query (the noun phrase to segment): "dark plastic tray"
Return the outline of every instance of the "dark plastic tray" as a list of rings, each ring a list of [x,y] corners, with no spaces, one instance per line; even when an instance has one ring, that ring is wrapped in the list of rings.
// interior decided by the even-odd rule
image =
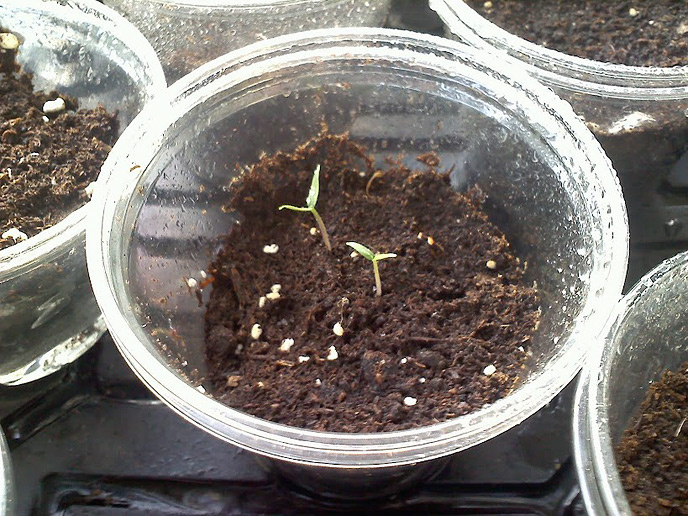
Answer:
[[[54,376],[26,386],[0,389],[0,420],[8,439],[14,464],[17,515],[154,515],[287,514],[449,514],[584,515],[572,459],[570,424],[575,381],[542,410],[517,427],[485,443],[452,457],[445,470],[436,478],[392,498],[362,504],[329,502],[291,489],[262,470],[249,453],[225,443],[192,426],[152,396],[124,363],[108,334],[96,346],[75,363]],[[632,243],[628,287],[658,262],[686,248],[684,235],[669,231],[661,241]],[[421,0],[394,0],[389,26],[442,35],[442,23]],[[674,227],[688,212],[688,206],[669,206],[659,200],[648,219],[663,221],[666,227]]]
[[[574,385],[570,386],[548,406],[516,428],[488,442],[455,456],[438,477],[398,496],[376,502],[336,504],[292,490],[259,468],[252,454],[225,443],[194,427],[153,397],[123,362],[108,334],[94,348],[58,376],[23,387],[0,390],[0,413],[14,463],[17,515],[125,514],[130,515],[302,514],[327,514],[373,512],[381,514],[518,514],[557,515],[584,514],[577,497],[578,489],[571,460],[570,417]]]

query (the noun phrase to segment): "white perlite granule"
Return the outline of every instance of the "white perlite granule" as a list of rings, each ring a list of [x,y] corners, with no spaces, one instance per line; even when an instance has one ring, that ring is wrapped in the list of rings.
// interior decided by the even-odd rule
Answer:
[[[294,339],[290,338],[287,338],[282,340],[280,347],[280,351],[285,352],[289,352],[291,348],[294,344],[295,343]]]
[[[15,242],[19,242],[28,239],[28,235],[16,228],[11,228],[0,235],[4,239],[12,238]]]
[[[16,50],[19,46],[19,40],[15,34],[9,33],[0,33],[0,49],[7,50]]]
[[[59,97],[55,99],[47,101],[44,103],[42,111],[47,114],[51,114],[58,113],[66,109],[66,105],[64,99]]]
[[[90,182],[84,189],[84,191],[89,198],[92,198],[95,188],[96,182],[94,181],[95,182]]]

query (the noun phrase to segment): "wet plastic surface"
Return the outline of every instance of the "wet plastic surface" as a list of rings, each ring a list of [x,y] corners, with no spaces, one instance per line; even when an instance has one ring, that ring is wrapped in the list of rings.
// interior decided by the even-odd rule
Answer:
[[[301,493],[263,471],[250,453],[220,441],[183,420],[151,395],[124,363],[107,333],[98,344],[67,370],[36,385],[0,390],[0,413],[14,464],[17,515],[125,514],[129,515],[296,514],[333,514],[374,510],[382,514],[427,513],[454,514],[495,513],[553,515],[582,514],[571,456],[570,417],[574,389],[572,385],[544,409],[514,429],[494,439],[453,457],[440,476],[396,497],[359,505],[353,502],[336,504]]]
[[[85,221],[89,208],[83,206],[58,223],[27,240],[2,250],[0,256],[0,383],[7,385],[26,383],[53,373],[85,352],[105,331],[106,327],[92,293],[86,269],[85,246]],[[93,108],[101,104],[110,112],[117,112],[121,131],[127,126],[145,103],[165,85],[162,69],[154,52],[132,25],[112,11],[104,9],[92,1],[65,1],[47,2],[22,0],[0,2],[0,26],[8,27],[23,39],[16,58],[24,71],[31,74],[34,87],[76,97],[83,108]]]
[[[103,207],[90,221],[87,248],[90,278],[111,334],[132,368],[157,395],[189,420],[222,439],[291,465],[289,477],[304,485],[317,476],[317,492],[360,499],[364,489],[377,496],[381,486],[404,489],[397,467],[407,467],[409,476],[424,463],[475,446],[515,426],[551,401],[577,374],[591,340],[618,299],[626,271],[628,231],[620,186],[602,150],[569,106],[516,69],[500,71],[490,57],[448,40],[405,31],[353,28],[296,34],[233,53],[176,83],[167,96],[146,108],[118,143],[99,178],[93,202]],[[200,283],[226,229],[241,219],[226,209],[224,189],[242,166],[319,135],[324,123],[333,134],[345,132],[367,148],[382,167],[386,158],[402,158],[412,167],[419,153],[433,151],[451,170],[450,181],[457,190],[478,185],[487,196],[486,210],[509,237],[516,253],[528,264],[528,281],[537,281],[542,311],[540,325],[529,344],[528,363],[511,394],[464,417],[398,432],[358,435],[317,432],[275,424],[225,406],[209,396],[204,356],[203,310],[184,277]],[[134,163],[140,166],[134,176],[120,174]]]
[[[8,437],[14,466],[18,515],[114,515],[315,514],[367,513],[392,514],[458,514],[585,515],[571,458],[571,415],[574,385],[570,385],[553,402],[520,425],[494,439],[453,457],[439,477],[403,495],[363,506],[330,504],[296,492],[260,469],[251,454],[224,443],[183,420],[151,395],[123,363],[108,334],[76,363],[54,376],[28,386],[0,389],[0,421]],[[443,29],[439,20],[423,17],[422,9],[411,15],[409,6],[418,0],[395,0],[389,24],[437,34]],[[632,249],[628,285],[649,269],[657,254],[685,248],[685,243],[667,240],[646,248]]]
[[[526,41],[497,27],[460,0],[430,0],[430,4],[446,22],[446,35],[474,46],[502,54],[505,62],[511,60],[569,102],[577,113],[594,133],[610,158],[623,185],[630,223],[631,246],[644,256],[628,273],[636,281],[651,268],[685,248],[688,240],[688,206],[686,185],[688,172],[686,111],[688,107],[688,88],[683,67],[628,67],[573,57]]]
[[[103,0],[103,3],[113,8],[125,16],[147,37],[155,49],[163,65],[169,84],[175,81],[199,66],[225,53],[251,43],[291,32],[330,27],[380,26],[388,16],[389,0],[368,0],[364,2],[353,0],[321,0],[231,1],[190,2],[175,0]]]
[[[642,427],[643,418],[634,423],[643,410],[651,385],[661,379],[666,371],[680,372],[681,365],[688,359],[688,335],[685,310],[688,281],[688,253],[681,253],[648,272],[617,305],[604,336],[604,346],[596,351],[583,369],[581,382],[576,393],[576,406],[574,412],[574,455],[584,501],[590,513],[602,516],[619,514],[632,515],[631,500],[626,498],[620,470],[615,451],[628,430]],[[682,427],[680,411],[675,411],[676,425],[671,431],[674,435],[666,437],[667,431],[661,432],[659,426],[654,433],[657,443],[679,438]],[[643,510],[638,502],[642,497],[636,489],[635,498],[637,512],[650,512],[654,510],[647,505]],[[642,449],[636,444],[636,454],[652,454],[651,448]],[[626,474],[634,462],[626,452]],[[680,451],[676,448],[676,461],[680,461]],[[680,470],[680,462],[675,462],[673,468]],[[661,481],[671,484],[669,475]],[[661,398],[659,389],[655,396]]]

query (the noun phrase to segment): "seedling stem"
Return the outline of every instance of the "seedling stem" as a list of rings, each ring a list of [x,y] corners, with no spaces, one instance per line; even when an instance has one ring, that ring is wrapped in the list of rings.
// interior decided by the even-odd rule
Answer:
[[[346,242],[347,245],[351,247],[362,256],[372,262],[374,271],[376,290],[376,296],[381,296],[382,292],[381,283],[378,265],[378,261],[398,256],[394,253],[376,253],[364,245],[354,242]]]
[[[316,211],[314,207],[311,211],[316,221],[316,223],[320,231],[323,238],[324,243],[328,251],[332,251],[328,234],[323,221],[317,211]]]

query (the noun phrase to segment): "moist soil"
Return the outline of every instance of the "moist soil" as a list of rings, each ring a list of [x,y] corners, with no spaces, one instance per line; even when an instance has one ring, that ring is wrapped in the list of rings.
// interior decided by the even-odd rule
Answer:
[[[508,31],[534,43],[572,55],[604,62],[629,65],[669,67],[688,64],[688,2],[672,0],[490,0],[464,0],[483,16]],[[642,254],[647,254],[648,246],[670,242],[682,241],[686,238],[681,225],[674,225],[674,216],[665,206],[688,204],[688,190],[685,186],[688,167],[679,168],[680,181],[671,180],[672,168],[688,149],[688,120],[685,115],[688,104],[685,99],[676,99],[670,102],[622,102],[612,99],[607,102],[585,94],[579,95],[563,88],[557,90],[583,119],[602,145],[619,176],[628,208],[632,246],[640,245]],[[669,254],[652,251],[654,260],[658,262],[675,252],[675,246]]]
[[[34,92],[31,76],[21,72],[15,60],[16,51],[0,50],[0,236],[14,227],[30,237],[55,224],[89,200],[86,187],[96,179],[102,165],[118,135],[118,117],[101,107],[91,110],[79,109],[75,99],[57,92]],[[47,114],[42,111],[45,102],[60,97],[64,100],[66,109],[59,113]],[[16,244],[12,237],[0,238],[0,250]]]
[[[517,382],[529,353],[529,339],[539,321],[537,292],[523,282],[524,267],[499,229],[490,223],[482,208],[483,196],[477,188],[463,195],[452,190],[449,173],[439,173],[439,159],[430,153],[419,157],[418,171],[390,162],[388,170],[378,172],[364,150],[345,136],[325,135],[293,151],[264,158],[231,184],[229,209],[242,217],[227,235],[225,244],[210,267],[213,281],[206,313],[206,354],[215,397],[228,405],[267,420],[310,429],[345,432],[370,432],[400,430],[436,423],[471,412],[508,394]],[[321,165],[318,207],[332,242],[332,252],[327,251],[311,214],[277,210],[282,203],[303,207],[316,165]],[[372,262],[353,253],[346,241],[357,241],[380,253],[396,253],[398,257],[379,261],[383,295],[376,296]],[[278,290],[279,298],[259,300],[268,294]],[[266,253],[265,245],[277,245],[276,253]],[[285,351],[285,339],[293,339],[293,345]],[[250,335],[257,323],[263,333]]]
[[[654,382],[640,408],[640,415],[625,432],[617,449],[617,459],[622,482],[634,514],[641,515],[688,515],[688,420],[688,361],[677,370],[665,372],[659,381]]]
[[[490,0],[466,0],[470,6],[492,22],[508,31],[534,43],[575,56],[606,62],[636,66],[656,66],[667,67],[688,65],[688,2],[672,0]]]

